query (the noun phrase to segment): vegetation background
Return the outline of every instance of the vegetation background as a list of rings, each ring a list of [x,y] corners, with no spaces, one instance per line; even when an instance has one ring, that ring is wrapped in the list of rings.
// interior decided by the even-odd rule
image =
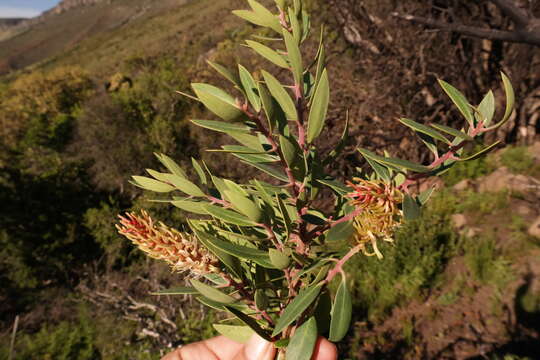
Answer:
[[[176,94],[175,90],[187,92],[192,81],[222,82],[205,63],[208,59],[231,67],[239,60],[251,69],[260,61],[240,44],[256,30],[230,15],[231,10],[245,7],[243,0],[65,0],[41,17],[27,21],[0,21],[0,304],[0,359],[51,359],[157,359],[175,345],[214,335],[211,324],[218,316],[188,298],[153,297],[149,292],[182,284],[182,278],[163,265],[146,259],[114,231],[117,213],[144,207],[167,224],[182,227],[184,213],[144,201],[146,195],[127,183],[128,176],[158,166],[151,152],[165,153],[186,165],[192,156],[204,160],[219,174],[240,180],[252,177],[249,168],[203,150],[219,145],[223,139],[190,125],[189,119],[206,116],[202,107]],[[439,77],[462,89],[471,100],[478,101],[486,90],[500,87],[499,70],[505,70],[517,91],[517,110],[508,124],[494,135],[508,144],[485,159],[458,167],[435,184],[441,189],[419,221],[406,224],[397,236],[396,246],[384,246],[385,260],[359,257],[349,265],[355,297],[354,326],[339,347],[343,359],[537,359],[540,353],[540,158],[540,47],[534,41],[540,15],[540,1],[464,0],[400,1],[388,0],[305,0],[317,25],[326,24],[332,94],[329,125],[319,142],[330,147],[340,135],[348,109],[353,140],[333,167],[334,176],[348,177],[365,165],[354,150],[358,146],[422,161],[429,157],[411,131],[394,120],[402,115],[424,123],[435,119],[448,125],[460,120],[435,83]],[[498,32],[520,33],[523,25],[499,4],[514,3],[532,22],[521,41],[503,41],[492,36]],[[458,25],[492,30],[479,38],[473,33],[462,34]],[[306,52],[315,53],[317,44],[306,44]]]

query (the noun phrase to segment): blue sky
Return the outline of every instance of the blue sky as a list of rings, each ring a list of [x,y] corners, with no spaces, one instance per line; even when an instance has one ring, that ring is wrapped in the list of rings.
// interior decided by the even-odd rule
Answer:
[[[0,0],[0,18],[25,17],[33,17],[39,15],[41,12],[50,8],[57,4],[60,0]]]

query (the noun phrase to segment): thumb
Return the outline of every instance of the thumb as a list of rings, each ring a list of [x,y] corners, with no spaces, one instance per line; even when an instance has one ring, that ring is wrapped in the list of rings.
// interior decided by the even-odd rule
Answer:
[[[275,356],[276,349],[273,344],[263,339],[259,335],[254,334],[251,338],[245,345],[243,349],[237,354],[234,360],[273,360]]]

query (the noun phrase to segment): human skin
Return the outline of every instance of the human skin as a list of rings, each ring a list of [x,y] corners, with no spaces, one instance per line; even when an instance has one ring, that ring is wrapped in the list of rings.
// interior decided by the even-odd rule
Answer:
[[[276,348],[270,343],[264,340],[255,334],[246,344],[237,343],[223,336],[216,337],[206,340],[186,345],[179,348],[163,357],[162,360],[273,360],[276,353]],[[312,360],[337,360],[337,350],[335,345],[322,337],[319,337],[315,346]]]

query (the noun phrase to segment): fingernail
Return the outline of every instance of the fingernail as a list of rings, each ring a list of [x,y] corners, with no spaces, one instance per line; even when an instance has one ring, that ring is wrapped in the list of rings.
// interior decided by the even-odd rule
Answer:
[[[272,360],[274,356],[275,349],[271,343],[263,339],[259,336],[255,334],[251,338],[246,345],[245,350],[245,355],[248,360]]]

